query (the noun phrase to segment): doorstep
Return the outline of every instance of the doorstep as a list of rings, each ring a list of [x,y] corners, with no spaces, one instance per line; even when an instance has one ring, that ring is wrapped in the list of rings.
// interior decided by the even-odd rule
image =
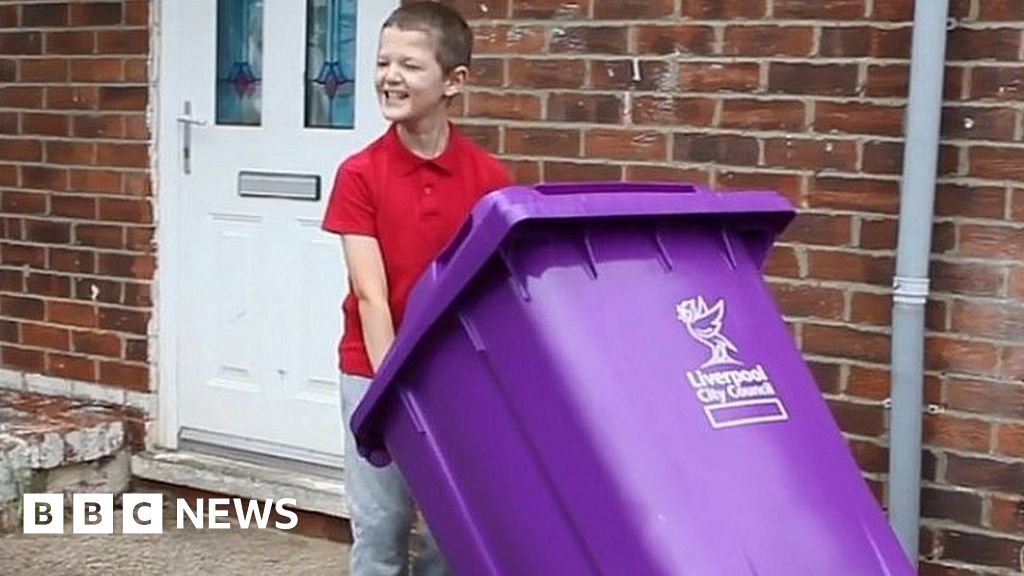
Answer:
[[[133,477],[148,481],[184,487],[190,489],[251,499],[268,499],[293,498],[296,502],[294,509],[339,518],[349,518],[344,487],[340,478],[332,478],[304,470],[291,470],[278,466],[248,462],[221,456],[189,451],[156,450],[138,453],[131,457],[131,472]]]

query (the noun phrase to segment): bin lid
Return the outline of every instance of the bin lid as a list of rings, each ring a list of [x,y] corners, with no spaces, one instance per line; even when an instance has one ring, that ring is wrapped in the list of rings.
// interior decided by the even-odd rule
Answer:
[[[387,398],[391,383],[419,342],[501,245],[512,229],[528,221],[578,221],[619,217],[692,216],[732,215],[756,217],[756,227],[765,233],[764,253],[795,215],[792,205],[786,198],[774,191],[734,191],[719,193],[691,184],[652,182],[579,182],[507,187],[486,195],[476,204],[469,217],[440,255],[430,265],[411,292],[403,323],[369,390],[353,416],[351,424],[360,454],[377,466],[387,465],[391,460],[377,428],[377,417]]]

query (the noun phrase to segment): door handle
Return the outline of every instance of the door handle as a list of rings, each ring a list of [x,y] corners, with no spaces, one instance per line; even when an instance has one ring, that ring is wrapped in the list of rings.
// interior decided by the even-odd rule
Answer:
[[[183,106],[183,114],[177,117],[176,120],[182,127],[183,132],[182,139],[182,163],[184,174],[191,174],[192,144],[192,126],[204,126],[208,123],[202,119],[196,118],[192,116],[192,102],[186,99]]]

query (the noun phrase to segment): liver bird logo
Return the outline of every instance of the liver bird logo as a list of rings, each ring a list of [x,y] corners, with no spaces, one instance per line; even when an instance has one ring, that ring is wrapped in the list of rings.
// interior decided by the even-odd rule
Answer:
[[[677,317],[686,327],[690,335],[711,350],[711,358],[702,364],[701,369],[719,365],[731,365],[742,364],[729,353],[739,353],[736,347],[727,337],[722,334],[723,320],[725,313],[725,302],[720,298],[710,309],[702,296],[686,300],[679,303],[676,309]]]

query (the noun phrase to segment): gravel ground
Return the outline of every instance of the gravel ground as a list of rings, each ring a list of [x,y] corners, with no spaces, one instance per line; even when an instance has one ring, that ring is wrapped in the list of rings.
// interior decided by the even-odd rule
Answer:
[[[115,521],[115,535],[71,535],[69,521],[63,535],[34,535],[16,534],[0,536],[0,576],[73,576],[208,575],[212,576],[231,575],[346,576],[349,545],[275,530],[241,529],[236,526],[226,530],[175,529],[173,515],[165,514],[165,532],[159,535],[120,535],[120,511]]]

